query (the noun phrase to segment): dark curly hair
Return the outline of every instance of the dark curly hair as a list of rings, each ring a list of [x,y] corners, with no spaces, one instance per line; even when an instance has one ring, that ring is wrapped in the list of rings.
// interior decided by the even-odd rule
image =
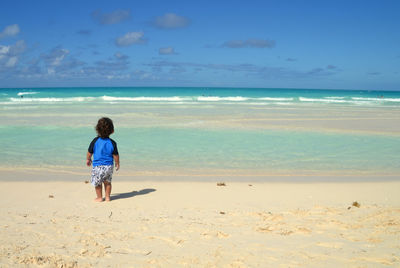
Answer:
[[[96,128],[95,128],[98,135],[99,136],[102,138],[106,138],[110,136],[114,131],[113,121],[109,118],[105,117],[99,119],[97,124]]]

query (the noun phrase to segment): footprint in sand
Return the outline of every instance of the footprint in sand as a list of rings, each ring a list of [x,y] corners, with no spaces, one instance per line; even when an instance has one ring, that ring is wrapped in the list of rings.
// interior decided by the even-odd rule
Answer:
[[[311,233],[311,230],[308,229],[304,227],[299,227],[298,226],[297,231],[296,233],[307,234]]]
[[[279,234],[283,236],[287,236],[293,234],[294,232],[290,230],[282,230]]]
[[[63,258],[63,257],[55,255],[53,256],[43,256],[29,255],[25,255],[27,256],[18,257],[18,262],[21,264],[30,265],[34,265],[54,267],[69,267],[73,268],[78,267],[78,265],[77,261],[71,261]]]
[[[153,240],[155,239],[163,241],[173,246],[177,246],[183,244],[184,242],[184,240],[182,239],[175,240],[173,239],[162,237],[150,236],[152,237],[148,237],[148,239]]]
[[[203,238],[209,239],[213,237],[220,238],[226,238],[230,237],[230,235],[220,231],[216,232],[205,232],[201,234]]]
[[[271,226],[267,226],[265,227],[260,227],[256,230],[259,232],[265,233],[269,233],[275,230],[275,228]]]
[[[312,231],[304,227],[298,227],[295,229],[291,230],[285,229],[280,229],[282,230],[278,231],[278,234],[285,236],[293,234],[310,234],[311,232]],[[264,226],[266,227],[261,227],[257,228],[257,231],[263,233],[269,233],[273,232],[277,230],[277,227],[271,226]]]
[[[277,221],[281,221],[285,218],[280,214],[272,214],[271,212],[265,213],[266,212],[261,212],[256,214],[261,217],[264,221],[268,221],[268,222],[272,221],[276,222]]]

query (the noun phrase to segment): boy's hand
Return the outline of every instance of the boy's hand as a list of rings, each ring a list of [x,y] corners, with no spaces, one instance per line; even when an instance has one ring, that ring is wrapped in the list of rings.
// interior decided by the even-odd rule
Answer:
[[[113,157],[115,165],[116,171],[118,171],[120,167],[119,155],[113,155]]]

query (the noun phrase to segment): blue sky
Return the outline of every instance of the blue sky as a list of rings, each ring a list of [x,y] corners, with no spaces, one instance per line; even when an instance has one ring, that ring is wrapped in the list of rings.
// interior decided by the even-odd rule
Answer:
[[[400,90],[400,1],[392,0],[370,1],[366,0],[308,1],[304,0],[280,1],[207,1],[54,1],[26,1],[15,0],[2,2],[0,12],[0,87],[109,86],[168,86],[302,88],[391,90]]]

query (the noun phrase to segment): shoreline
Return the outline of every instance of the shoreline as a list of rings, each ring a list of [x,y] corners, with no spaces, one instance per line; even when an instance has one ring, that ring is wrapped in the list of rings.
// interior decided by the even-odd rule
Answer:
[[[284,183],[319,183],[374,182],[400,182],[400,175],[396,174],[342,174],[338,173],[326,174],[267,174],[263,173],[257,174],[233,174],[236,172],[223,174],[192,174],[188,173],[184,174],[159,172],[150,173],[146,172],[128,173],[120,170],[117,173],[114,169],[113,181],[118,182],[154,181],[155,182],[218,182],[222,181],[235,182]],[[56,171],[44,168],[35,170],[27,169],[26,170],[7,168],[0,168],[1,174],[0,182],[20,182],[24,181],[29,182],[82,182],[90,179],[90,168],[84,169],[61,171]]]

